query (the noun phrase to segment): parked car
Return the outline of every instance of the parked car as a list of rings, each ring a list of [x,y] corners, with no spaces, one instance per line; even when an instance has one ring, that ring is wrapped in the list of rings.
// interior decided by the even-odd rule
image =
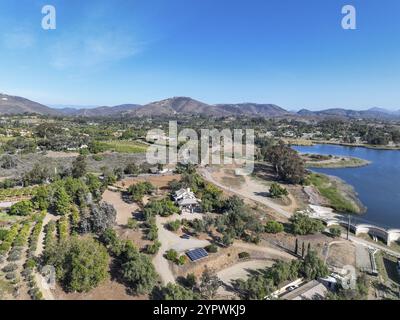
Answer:
[[[291,292],[298,288],[298,286],[291,286],[286,289],[288,290],[286,291]]]
[[[185,234],[181,236],[182,239],[186,239],[186,240],[190,239],[190,236],[187,234]]]

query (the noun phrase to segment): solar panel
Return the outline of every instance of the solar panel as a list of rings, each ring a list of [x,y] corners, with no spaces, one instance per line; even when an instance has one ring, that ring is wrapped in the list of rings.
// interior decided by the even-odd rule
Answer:
[[[189,257],[191,261],[195,261],[199,260],[208,256],[208,255],[207,251],[203,248],[197,248],[199,249],[194,249],[189,251],[186,253],[188,257]]]

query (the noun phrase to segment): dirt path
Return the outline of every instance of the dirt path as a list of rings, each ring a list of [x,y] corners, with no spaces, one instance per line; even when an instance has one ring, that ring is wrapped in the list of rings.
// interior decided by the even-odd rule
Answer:
[[[153,263],[162,280],[163,284],[165,285],[169,283],[175,283],[175,278],[171,269],[170,268],[169,263],[164,257],[165,252],[169,250],[169,249],[173,249],[181,253],[194,248],[204,247],[210,244],[210,242],[206,240],[198,240],[193,238],[186,240],[182,239],[177,235],[172,232],[168,231],[164,226],[168,222],[176,220],[201,218],[201,216],[194,214],[184,214],[180,215],[174,215],[168,218],[156,217],[156,221],[158,229],[158,234],[159,240],[162,244],[160,249],[157,254],[153,259]]]
[[[41,275],[37,272],[34,273],[34,274],[37,286],[42,294],[43,294],[43,299],[46,300],[55,300],[55,298],[46,281],[42,275]]]
[[[290,207],[288,208],[283,207],[275,203],[269,199],[264,195],[267,187],[260,185],[256,187],[255,186],[251,187],[247,184],[239,190],[226,186],[220,183],[213,178],[211,174],[206,168],[200,171],[202,175],[205,179],[219,187],[227,191],[235,194],[241,197],[247,198],[262,204],[270,208],[279,214],[287,218],[291,218],[292,214],[288,209],[292,209]]]
[[[117,225],[122,226],[127,225],[129,218],[133,218],[133,213],[139,210],[139,206],[135,203],[129,204],[124,201],[121,196],[121,192],[115,192],[108,190],[106,190],[103,195],[103,200],[108,203],[113,205],[116,209],[117,213],[116,221]]]
[[[45,228],[50,221],[59,221],[57,220],[61,217],[58,217],[48,213],[43,220],[43,225],[39,235],[38,240],[37,247],[35,252],[35,256],[40,256],[43,252],[44,248]]]

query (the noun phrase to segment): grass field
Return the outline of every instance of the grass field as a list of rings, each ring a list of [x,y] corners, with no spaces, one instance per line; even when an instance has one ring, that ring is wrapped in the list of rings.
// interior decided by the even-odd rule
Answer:
[[[326,198],[329,202],[331,207],[335,210],[339,212],[352,213],[357,213],[358,209],[354,206],[352,202],[346,199],[346,198],[338,188],[327,176],[319,174],[311,173],[307,178],[307,183],[316,187],[322,196]]]
[[[103,141],[102,140],[101,145],[105,150],[122,153],[142,153],[146,152],[148,146],[135,141],[133,141],[123,140],[119,141],[115,140],[117,141]]]

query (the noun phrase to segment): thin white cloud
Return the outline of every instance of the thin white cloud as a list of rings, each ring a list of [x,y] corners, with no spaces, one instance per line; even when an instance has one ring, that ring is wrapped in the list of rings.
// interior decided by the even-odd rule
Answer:
[[[88,68],[106,63],[122,60],[133,56],[139,52],[142,48],[143,44],[134,41],[132,37],[115,32],[110,32],[95,36],[91,35],[86,37],[83,36],[70,38],[62,38],[54,45],[50,49],[50,64],[57,69],[80,68]]]
[[[5,48],[10,49],[28,49],[32,47],[35,43],[35,38],[32,34],[25,30],[19,29],[21,30],[16,30],[3,34],[2,41]]]

